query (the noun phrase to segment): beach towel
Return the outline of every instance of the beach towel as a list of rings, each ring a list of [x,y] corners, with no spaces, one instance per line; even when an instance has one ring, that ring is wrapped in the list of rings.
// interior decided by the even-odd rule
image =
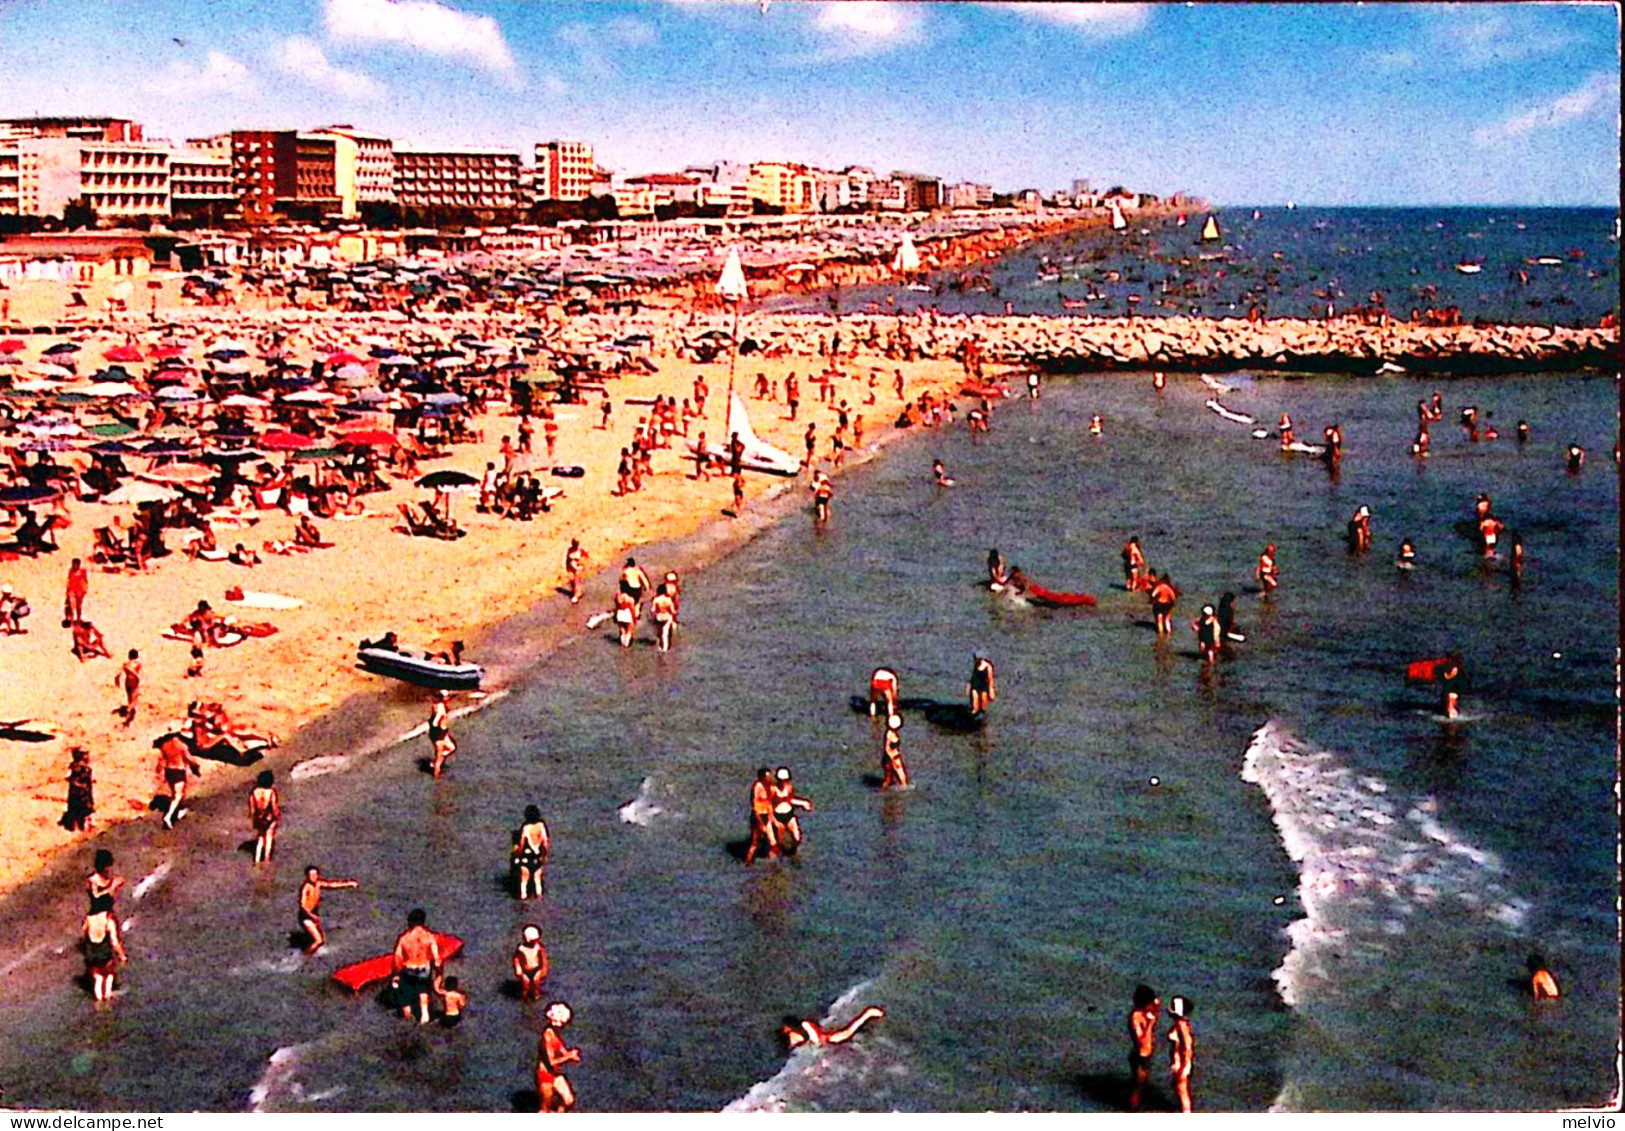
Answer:
[[[226,591],[226,600],[243,607],[284,611],[303,607],[305,603],[302,599],[268,592],[246,591],[239,588],[233,588]]]

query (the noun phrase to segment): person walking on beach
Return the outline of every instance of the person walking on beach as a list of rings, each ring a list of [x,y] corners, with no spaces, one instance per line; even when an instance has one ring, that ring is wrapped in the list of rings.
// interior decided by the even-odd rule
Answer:
[[[816,425],[810,422],[804,434],[804,444],[806,455],[802,465],[810,471],[813,470],[816,450]]]
[[[829,477],[820,473],[815,472],[815,479],[811,489],[814,497],[814,516],[816,525],[823,525],[828,523],[830,516],[830,509],[833,492],[833,486]]]
[[[1188,999],[1181,996],[1176,996],[1171,999],[1169,1010],[1175,1019],[1168,1037],[1170,1044],[1170,1074],[1174,1090],[1179,1100],[1181,1113],[1192,1113],[1191,1082],[1195,1043],[1190,1018],[1194,1009]]]
[[[677,607],[675,597],[663,588],[651,600],[651,616],[656,629],[658,650],[663,653],[670,651],[673,633],[677,623]]]
[[[996,674],[992,661],[977,651],[973,656],[973,668],[966,689],[969,700],[969,710],[972,715],[984,714],[990,705],[996,698]]]
[[[180,733],[169,733],[155,742],[159,755],[157,765],[158,775],[171,794],[163,821],[165,829],[172,829],[176,820],[187,811],[183,808],[188,770],[194,776],[201,776],[201,769],[189,746]]]
[[[396,1001],[405,1017],[410,1019],[417,1008],[420,1025],[428,1023],[430,998],[433,992],[435,976],[444,966],[436,935],[426,927],[426,912],[419,907],[408,912],[408,928],[398,937],[392,956],[393,981],[396,991]]]
[[[1155,1047],[1157,1025],[1161,1009],[1161,1000],[1150,987],[1140,984],[1134,991],[1132,1008],[1128,1018],[1128,1027],[1131,1046],[1129,1056],[1132,1082],[1128,1105],[1129,1111],[1139,1111],[1144,1090],[1148,1083]]]
[[[431,713],[428,725],[428,736],[432,745],[431,774],[436,779],[440,778],[445,764],[457,751],[457,744],[449,730],[449,692],[442,690],[437,692],[431,708]]]
[[[773,814],[772,792],[774,780],[773,769],[764,766],[759,768],[751,789],[749,838],[744,858],[745,864],[750,865],[764,846],[769,857],[778,855],[778,844]]]
[[[732,476],[732,512],[734,517],[741,517],[744,508],[745,498],[744,479],[742,473],[737,473]]]
[[[550,967],[547,952],[541,940],[539,927],[528,925],[523,928],[521,940],[516,946],[512,961],[512,968],[520,987],[521,1001],[530,1001],[540,996],[542,986]]]
[[[532,896],[540,899],[544,886],[545,868],[550,852],[550,837],[537,805],[528,805],[524,812],[524,823],[518,831],[513,850],[513,864],[517,873],[519,899],[524,900]]]
[[[70,563],[65,588],[63,626],[67,627],[83,619],[83,602],[88,593],[88,573],[84,568],[79,558],[73,558]]]
[[[359,887],[358,881],[349,879],[330,879],[323,877],[318,867],[314,864],[307,865],[298,896],[298,926],[311,940],[304,950],[305,955],[313,955],[324,946],[327,940],[319,911],[323,892],[328,890],[355,889]]]
[[[85,831],[89,829],[91,815],[95,812],[92,769],[90,765],[88,750],[83,747],[74,747],[71,752],[67,781],[67,795],[64,814],[60,820],[61,826],[69,831]]]
[[[249,796],[249,813],[251,824],[255,832],[254,860],[256,864],[270,861],[274,852],[276,834],[281,818],[280,798],[274,784],[273,771],[266,770],[259,773]]]
[[[563,1068],[569,1064],[580,1062],[580,1050],[568,1047],[560,1031],[572,1020],[572,1011],[566,1003],[556,1002],[548,1006],[545,1014],[547,1021],[538,1045],[537,1062],[535,1073],[541,1113],[567,1112],[574,1106],[576,1098],[571,1084],[563,1074]]]
[[[578,539],[573,537],[564,557],[564,566],[568,579],[571,605],[578,604],[582,596],[584,567],[587,556]]]
[[[135,718],[141,682],[141,665],[138,649],[129,649],[126,659],[113,683],[122,690],[125,696],[125,705],[115,712],[123,718],[126,729],[132,725]]]
[[[82,925],[83,951],[87,976],[90,981],[94,1000],[99,1003],[112,1000],[118,966],[127,962],[127,954],[124,948],[117,919],[113,913],[113,899],[110,894],[93,897]]]

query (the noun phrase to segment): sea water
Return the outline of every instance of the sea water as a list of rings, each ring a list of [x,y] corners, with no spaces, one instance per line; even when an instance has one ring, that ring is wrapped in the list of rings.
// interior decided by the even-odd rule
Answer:
[[[1434,387],[1412,379],[1230,377],[1226,404],[1266,421],[1287,410],[1308,437],[1338,421],[1349,451],[1337,476],[1205,410],[1209,388],[1180,376],[1158,397],[1145,374],[1046,381],[1042,399],[1001,405],[989,434],[922,433],[840,481],[827,529],[796,512],[732,556],[686,577],[676,650],[618,649],[606,628],[561,649],[501,701],[454,724],[460,750],[439,783],[422,771],[427,739],[283,777],[287,819],[274,866],[255,870],[236,847],[246,833],[235,798],[199,809],[161,842],[172,869],[139,902],[120,999],[100,1011],[69,980],[79,967],[68,938],[14,970],[0,1009],[0,1074],[9,1104],[97,1109],[436,1110],[524,1108],[545,1000],[569,1000],[582,1110],[1111,1110],[1127,1090],[1125,1016],[1137,982],[1194,1002],[1199,1109],[1533,1109],[1600,1101],[1611,1093],[1619,985],[1613,898],[1617,521],[1615,382],[1600,377],[1451,379],[1430,461],[1407,457],[1416,401]],[[459,1029],[420,1028],[327,980],[337,966],[388,950],[412,906],[468,944],[451,966],[473,1001]],[[903,695],[960,699],[976,649],[997,664],[1000,692],[984,731],[951,735],[911,712],[901,735],[914,789],[878,794],[879,733],[846,703],[882,662],[901,673]],[[796,860],[739,862],[753,771],[787,764],[814,807]],[[545,899],[521,904],[504,890],[511,835],[527,803],[540,805],[555,840]],[[1182,591],[1173,642],[1157,642],[1143,598],[1120,589],[1119,547],[1133,534]],[[289,948],[299,871],[307,861],[362,885],[324,899],[332,945],[312,960]],[[1529,550],[1522,587],[1454,530],[1482,490]],[[1096,594],[1094,610],[1042,610],[987,592],[983,560],[993,545],[1046,587]],[[844,1021],[870,1002],[888,1011],[850,1046],[789,1054],[776,1034],[783,1015]],[[1466,660],[1465,722],[1441,723],[1433,691],[1404,684],[1405,663],[1456,648]],[[1196,660],[1189,619],[1228,589],[1247,639],[1211,673]],[[538,924],[554,962],[541,1003],[519,1003],[509,984],[510,954],[524,924]],[[1529,419],[1534,440],[1470,443],[1452,421],[1467,402],[1503,425]],[[1537,1005],[1516,988],[1526,952],[1549,956],[1566,996]],[[1344,549],[1343,524],[1359,504],[1372,507],[1376,548],[1359,558]],[[1248,588],[1264,542],[1275,542],[1283,586],[1267,603]],[[1575,439],[1593,453],[1580,475],[1565,474],[1562,447]],[[1402,574],[1392,557],[1402,536],[1417,543],[1418,569]],[[1152,1106],[1166,1105],[1165,1050],[1157,1052]],[[941,457],[958,486],[932,485],[932,458]],[[653,547],[638,556],[657,575],[667,564]]]
[[[1194,213],[1183,227],[1170,218],[1144,218],[1121,232],[1098,228],[1035,242],[984,267],[929,274],[927,292],[890,285],[849,288],[835,299],[843,311],[910,311],[932,306],[946,314],[1004,313],[1059,315],[1244,317],[1254,305],[1273,317],[1316,318],[1371,304],[1375,292],[1395,317],[1456,305],[1464,318],[1533,324],[1591,324],[1619,303],[1617,211],[1597,208],[1462,208],[1281,208],[1217,210],[1222,239],[1209,242],[1199,240],[1204,214]],[[829,310],[830,294],[775,296],[765,308]],[[986,286],[959,292],[949,285],[960,276],[986,275]],[[1463,263],[1480,266],[1472,275],[1456,270]]]

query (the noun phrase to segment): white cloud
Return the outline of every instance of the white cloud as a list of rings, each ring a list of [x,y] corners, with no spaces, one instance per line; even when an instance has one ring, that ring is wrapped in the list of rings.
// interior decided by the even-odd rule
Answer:
[[[248,67],[233,57],[218,51],[209,51],[203,63],[199,65],[182,62],[173,62],[160,71],[146,85],[153,91],[177,97],[242,92],[254,87],[253,77]]]
[[[571,22],[562,25],[555,30],[556,39],[574,50],[577,63],[582,69],[601,75],[615,74],[614,57],[618,49],[651,45],[658,39],[653,26],[632,16],[621,15],[602,23]]]
[[[1433,5],[1425,9],[1434,21],[1434,32],[1437,45],[1447,58],[1453,58],[1464,68],[1475,69],[1552,54],[1576,42],[1572,35],[1553,29],[1544,19],[1536,6],[1509,5],[1507,10],[1486,10],[1482,7],[1461,5]]]
[[[1485,146],[1512,141],[1539,130],[1549,129],[1591,117],[1618,117],[1621,86],[1618,73],[1596,72],[1577,88],[1556,98],[1509,117],[1502,121],[1473,131],[1472,139],[1475,144]]]
[[[820,5],[812,24],[813,30],[824,39],[824,47],[815,58],[824,60],[867,57],[887,53],[899,47],[922,42],[925,37],[923,10],[929,5],[898,2],[894,0],[833,0]]]
[[[445,58],[459,59],[516,82],[518,77],[514,58],[496,20],[488,16],[475,16],[431,0],[325,0],[324,26],[328,36],[333,41],[391,44]]]
[[[1088,37],[1101,39],[1112,38],[1133,34],[1145,28],[1151,19],[1151,5],[1144,3],[1104,3],[1082,2],[1044,3],[1005,2],[993,5],[1025,18],[1068,27]]]
[[[296,36],[284,40],[273,50],[272,59],[280,70],[315,87],[333,92],[349,99],[372,100],[384,95],[384,87],[370,76],[337,66],[330,61],[321,46],[309,38]]]

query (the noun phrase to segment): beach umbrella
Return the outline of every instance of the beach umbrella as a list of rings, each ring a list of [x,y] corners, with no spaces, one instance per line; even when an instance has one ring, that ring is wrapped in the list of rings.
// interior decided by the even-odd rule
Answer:
[[[251,448],[211,449],[203,454],[203,460],[214,463],[230,463],[262,458],[265,452]]]
[[[426,403],[439,407],[455,405],[466,403],[466,398],[454,392],[447,391],[428,394],[425,398]]]
[[[0,342],[0,353],[13,353],[21,351],[25,348],[25,343],[18,339],[8,339]]]
[[[40,437],[27,440],[16,445],[18,450],[26,452],[59,451],[71,450],[74,445],[67,439],[60,437]]]
[[[179,497],[176,491],[155,483],[133,480],[124,484],[108,494],[101,497],[98,502],[105,505],[136,505],[171,501]]]
[[[344,454],[338,448],[324,447],[306,449],[291,454],[290,459],[296,462],[309,462],[339,458]]]
[[[177,402],[201,400],[201,394],[195,390],[181,385],[170,385],[156,391],[155,397],[162,400]]]
[[[61,495],[60,489],[48,486],[26,485],[18,485],[0,489],[0,506],[12,507],[29,506],[53,501]]]
[[[395,447],[399,442],[396,436],[389,432],[377,429],[353,431],[344,435],[338,441],[339,447]]]
[[[164,361],[169,361],[184,355],[185,349],[179,346],[164,346],[152,350],[150,356],[153,360]]]
[[[88,433],[98,436],[109,438],[115,438],[134,434],[136,430],[131,426],[118,422],[111,422],[104,424],[94,425],[87,429]]]
[[[239,393],[230,396],[219,402],[221,408],[240,408],[244,409],[269,407],[270,402],[258,397]]]
[[[42,356],[64,356],[78,352],[82,348],[79,344],[71,342],[60,342],[49,347],[42,352]]]
[[[83,434],[83,430],[75,421],[65,417],[48,417],[24,422],[18,426],[18,430],[33,436],[45,437],[50,436],[75,436]]]
[[[387,396],[378,386],[369,386],[358,390],[354,394],[354,399],[359,402],[367,404],[374,404],[388,400]]]
[[[115,439],[106,439],[91,445],[87,450],[99,456],[114,456],[130,454],[134,454],[138,451],[134,446]]]
[[[217,473],[216,469],[200,463],[178,462],[173,464],[154,468],[142,474],[141,478],[154,482],[170,484],[199,485],[211,481]]]
[[[116,362],[138,362],[143,360],[143,356],[140,350],[132,345],[121,345],[103,353],[105,360]]]
[[[238,348],[231,348],[217,348],[207,352],[204,356],[211,360],[225,362],[234,361],[248,356],[248,351]]]
[[[265,434],[257,441],[260,447],[268,451],[300,451],[316,447],[315,440],[290,431],[274,431]]]
[[[227,362],[216,367],[216,373],[223,376],[234,377],[246,376],[253,371],[253,367],[245,362]]]
[[[41,376],[60,379],[66,379],[75,376],[74,371],[63,366],[55,364],[42,362],[35,365],[34,372]]]
[[[157,439],[142,445],[139,451],[142,456],[152,458],[170,457],[188,454],[191,450],[190,446],[178,440],[172,439]]]
[[[54,401],[57,405],[71,407],[90,403],[94,399],[82,392],[76,391],[61,391],[54,394]]]
[[[327,404],[341,399],[337,394],[315,389],[310,389],[284,395],[279,399],[285,403],[307,405],[318,405]]]
[[[372,379],[363,365],[356,364],[348,364],[340,367],[332,376],[337,380],[349,383],[369,383]]]
[[[99,398],[121,398],[139,396],[143,395],[141,391],[130,383],[121,381],[101,381],[73,391],[88,397]]]
[[[341,350],[330,354],[325,360],[326,365],[331,368],[349,365],[362,365],[364,360],[351,353]]]
[[[479,486],[479,480],[474,476],[458,470],[445,469],[430,473],[417,480],[417,486],[438,491],[466,490]]]
[[[249,349],[248,344],[238,339],[227,337],[215,341],[212,347],[214,351],[236,351],[241,355],[246,355]]]

